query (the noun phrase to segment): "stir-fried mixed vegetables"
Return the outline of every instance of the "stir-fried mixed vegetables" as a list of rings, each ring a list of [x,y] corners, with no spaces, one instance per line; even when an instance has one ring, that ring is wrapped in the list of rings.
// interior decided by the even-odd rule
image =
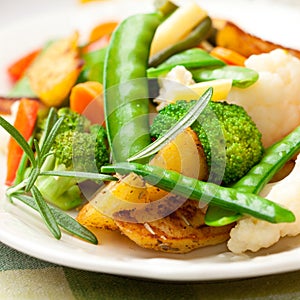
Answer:
[[[14,83],[10,94],[0,99],[0,112],[9,114],[15,102],[17,110],[13,123],[0,116],[0,124],[10,135],[7,154],[6,197],[13,202],[20,201],[38,211],[55,238],[61,238],[61,228],[92,243],[98,243],[94,233],[100,229],[120,231],[142,247],[172,253],[185,253],[197,248],[227,241],[229,250],[238,253],[270,246],[286,235],[294,236],[300,233],[300,206],[297,199],[299,177],[297,156],[300,150],[300,90],[298,82],[300,77],[300,52],[267,42],[246,33],[230,22],[214,19],[194,1],[179,6],[169,1],[158,1],[152,12],[133,15],[124,19],[97,25],[91,32],[89,42],[80,46],[77,32],[68,37],[53,41],[21,58],[9,67],[8,72]],[[64,212],[75,208],[79,210],[76,220]],[[253,47],[239,44],[242,37],[251,40]]]

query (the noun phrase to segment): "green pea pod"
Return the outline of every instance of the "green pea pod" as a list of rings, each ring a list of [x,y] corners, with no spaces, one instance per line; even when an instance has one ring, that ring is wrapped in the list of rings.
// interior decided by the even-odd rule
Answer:
[[[180,195],[188,199],[206,202],[219,206],[223,208],[233,210],[241,214],[246,214],[272,223],[291,222],[295,222],[295,217],[292,212],[269,200],[254,194],[241,192],[236,189],[232,188],[223,187],[213,183],[201,181],[196,179],[185,176],[177,172],[164,169],[160,167],[149,165],[133,163],[121,163],[111,166],[105,166],[101,168],[101,172],[108,173],[116,172],[122,174],[126,174],[133,172],[143,177],[145,181],[169,192]]]
[[[106,55],[107,47],[105,47],[98,50],[83,54],[82,57],[84,61],[84,65],[83,69],[80,74],[78,80],[78,82],[92,81],[97,81],[101,83],[103,83],[104,59],[105,60]]]
[[[232,187],[242,192],[258,194],[272,178],[294,155],[300,151],[300,125],[288,135],[267,149],[262,160],[249,171],[245,176],[235,183]],[[205,223],[210,226],[222,226],[237,221],[241,216],[241,215],[229,210],[224,210],[217,206],[209,205],[205,218]]]
[[[224,62],[216,58],[215,58],[205,51],[199,48],[191,48],[191,49],[183,51],[172,56],[165,61],[156,68],[149,68],[147,73],[150,78],[154,78],[166,73],[176,66],[181,65],[187,68],[197,68],[217,66],[224,66],[225,64]]]
[[[148,91],[147,68],[149,57],[149,51],[154,34],[161,21],[161,14],[157,13],[139,14],[128,17],[120,24],[113,33],[106,53],[104,65],[104,101],[106,121],[106,126],[108,134],[108,139],[112,152],[113,161],[124,161],[131,156],[146,147],[151,141],[149,131],[149,108]]]
[[[239,88],[246,88],[252,85],[257,81],[259,77],[258,73],[254,70],[245,67],[237,66],[232,66],[226,65],[228,66],[215,67],[195,69],[189,70],[192,72],[193,78],[196,82],[208,81],[212,80],[221,79],[232,79],[232,85]]]
[[[211,19],[208,15],[199,25],[195,27],[193,31],[185,38],[181,41],[177,43],[174,45],[172,45],[165,49],[152,56],[149,61],[149,67],[156,67],[170,57],[175,54],[199,45],[199,43],[207,37],[212,27],[212,21]]]

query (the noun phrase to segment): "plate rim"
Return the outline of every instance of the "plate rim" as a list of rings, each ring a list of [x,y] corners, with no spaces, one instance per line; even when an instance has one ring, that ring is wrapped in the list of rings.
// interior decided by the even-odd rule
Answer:
[[[250,269],[241,271],[240,263],[244,263],[237,261],[233,262],[231,273],[223,274],[217,265],[213,266],[213,270],[219,271],[213,276],[212,270],[206,274],[197,273],[196,266],[191,267],[190,258],[188,261],[188,266],[192,272],[178,273],[179,267],[166,270],[162,272],[156,271],[152,268],[145,270],[141,264],[135,266],[135,268],[129,269],[131,261],[128,262],[120,260],[116,260],[112,271],[112,266],[105,260],[100,263],[96,263],[91,261],[87,264],[82,265],[82,259],[76,259],[72,256],[66,257],[61,255],[57,252],[51,256],[49,253],[50,249],[45,245],[39,244],[38,249],[46,249],[47,257],[44,251],[36,250],[32,251],[32,243],[26,242],[25,237],[17,239],[13,236],[11,231],[4,231],[0,225],[0,241],[9,246],[23,253],[48,262],[68,267],[89,271],[142,278],[155,280],[172,281],[205,281],[226,280],[246,278],[276,274],[298,270],[300,269],[300,260],[296,265],[294,258],[300,255],[300,248],[285,251],[283,257],[288,260],[282,260],[276,264],[269,262],[264,262],[261,256],[252,257],[255,263]],[[46,233],[46,237],[50,239],[50,244],[57,242],[61,244],[73,243],[83,245],[83,249],[93,247],[102,247],[88,244],[64,233],[61,241],[57,241]],[[153,251],[152,262],[154,258],[165,265],[167,260],[169,264],[178,261],[178,255],[166,255]],[[0,224],[21,221],[9,211],[11,207],[6,211],[0,211],[1,220]],[[2,191],[0,194],[0,202],[6,201]],[[3,164],[4,155],[0,155],[0,163]],[[114,5],[121,2],[120,0],[110,2]],[[272,254],[276,256],[282,256],[282,253]],[[136,0],[130,0],[129,2],[139,3]],[[106,0],[105,3],[106,7],[110,5]],[[2,177],[5,169],[1,169]],[[12,204],[6,203],[6,208]],[[147,250],[141,248],[141,251],[149,251]],[[136,249],[134,244],[131,249]],[[201,252],[201,249],[193,251]],[[191,257],[188,255],[182,255],[185,257]],[[146,271],[146,274],[142,274],[142,271]],[[169,256],[175,257],[171,260]],[[273,261],[274,256],[269,259]],[[146,2],[139,0],[140,3]],[[0,37],[2,32],[0,29]],[[224,264],[224,268],[228,266]],[[41,228],[42,232],[45,229]],[[206,261],[206,268],[208,263]],[[183,280],[181,276],[185,277]]]

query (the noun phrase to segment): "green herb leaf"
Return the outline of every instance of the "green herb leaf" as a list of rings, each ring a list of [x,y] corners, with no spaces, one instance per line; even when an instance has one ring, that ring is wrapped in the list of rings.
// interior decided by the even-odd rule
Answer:
[[[47,137],[54,125],[57,121],[58,120],[58,116],[57,112],[55,108],[51,107],[48,113],[44,130],[44,134],[43,136],[44,138]],[[44,143],[44,140],[40,140],[40,142],[41,148]]]
[[[41,164],[43,163],[48,154],[57,135],[60,127],[63,121],[63,117],[60,117],[55,123],[49,132],[46,136],[46,137],[41,148]]]
[[[194,123],[197,119],[203,110],[204,110],[211,98],[213,93],[213,89],[209,88],[200,98],[192,108],[188,111],[186,115],[182,118],[173,126],[163,136],[159,138],[141,151],[136,154],[128,159],[129,162],[139,159],[143,158],[148,157],[156,153],[172,140],[179,134]]]
[[[43,171],[45,172],[41,172],[40,175],[49,176],[55,176],[68,177],[72,177],[84,179],[98,180],[109,181],[115,181],[119,180],[115,177],[109,175],[96,173],[88,172],[67,171]]]
[[[40,173],[40,169],[38,166],[32,169],[28,178],[28,182],[25,189],[26,192],[29,192],[33,186],[38,177]]]
[[[23,154],[16,173],[16,177],[14,183],[15,186],[22,182],[24,180],[24,176],[27,166],[28,161],[28,157],[26,153],[24,152]],[[31,147],[33,143],[33,137],[30,137],[29,142],[28,140],[28,145]]]
[[[51,211],[41,194],[37,187],[34,184],[31,189],[32,194],[36,204],[37,205],[37,209],[42,217],[46,225],[56,239],[60,239],[61,237],[61,232],[53,215]]]
[[[56,208],[52,207],[50,207],[50,209],[57,222],[63,229],[72,234],[94,244],[98,244],[98,241],[96,237],[93,233],[83,226],[70,216],[62,211]],[[32,197],[26,195],[14,194],[13,197],[35,210],[38,211],[38,207],[36,203]]]

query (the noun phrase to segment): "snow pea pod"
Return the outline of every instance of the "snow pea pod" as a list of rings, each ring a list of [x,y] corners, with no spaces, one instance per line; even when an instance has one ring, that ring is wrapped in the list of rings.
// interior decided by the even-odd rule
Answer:
[[[205,51],[199,48],[193,48],[183,51],[172,56],[155,68],[148,68],[147,73],[150,78],[154,78],[164,74],[171,70],[175,66],[179,65],[183,66],[187,68],[198,68],[216,66],[224,66],[225,64],[224,62],[216,58],[215,58]]]
[[[300,151],[300,125],[288,135],[267,149],[261,161],[256,165],[243,177],[231,187],[239,191],[249,193],[258,194],[272,178],[294,155]],[[216,206],[210,205],[206,213],[205,220],[206,224],[212,226],[222,226],[237,221],[241,216],[241,215],[229,210],[224,210]]]
[[[82,57],[84,61],[84,66],[82,71],[81,72],[77,81],[77,83],[81,82],[90,81],[97,81],[101,83],[103,83],[103,78],[104,62],[106,54],[107,48],[108,47],[105,47],[98,50],[86,53],[83,54]]]
[[[164,169],[160,167],[135,163],[120,163],[110,166],[105,166],[101,168],[101,172],[110,173],[117,172],[121,174],[126,174],[133,172],[141,176],[149,183],[165,190],[185,197],[189,199],[206,202],[208,202],[221,207],[233,210],[241,214],[247,214],[252,216],[272,223],[289,222],[295,222],[295,215],[290,211],[273,202],[254,194],[241,192],[236,189],[219,186],[213,183],[200,181],[196,179],[185,176],[177,172]]]
[[[129,157],[146,147],[151,141],[149,133],[148,114],[149,105],[148,96],[148,84],[146,71],[148,63],[150,46],[155,32],[161,21],[161,14],[157,13],[151,13],[149,14],[138,14],[129,17],[119,24],[113,33],[106,54],[104,64],[104,102],[108,139],[112,152],[113,161],[124,161]]]
[[[181,41],[177,43],[174,45],[172,45],[165,49],[152,56],[149,61],[149,67],[156,67],[170,57],[175,54],[199,45],[199,43],[207,37],[212,27],[212,21],[211,19],[208,15],[199,25],[195,27],[193,31],[185,38]]]
[[[259,75],[256,71],[245,67],[237,66],[232,66],[226,65],[228,66],[215,67],[195,69],[190,69],[193,76],[193,79],[197,82],[207,81],[219,79],[232,79],[232,85],[239,88],[246,88],[250,86],[255,83],[258,79]]]

